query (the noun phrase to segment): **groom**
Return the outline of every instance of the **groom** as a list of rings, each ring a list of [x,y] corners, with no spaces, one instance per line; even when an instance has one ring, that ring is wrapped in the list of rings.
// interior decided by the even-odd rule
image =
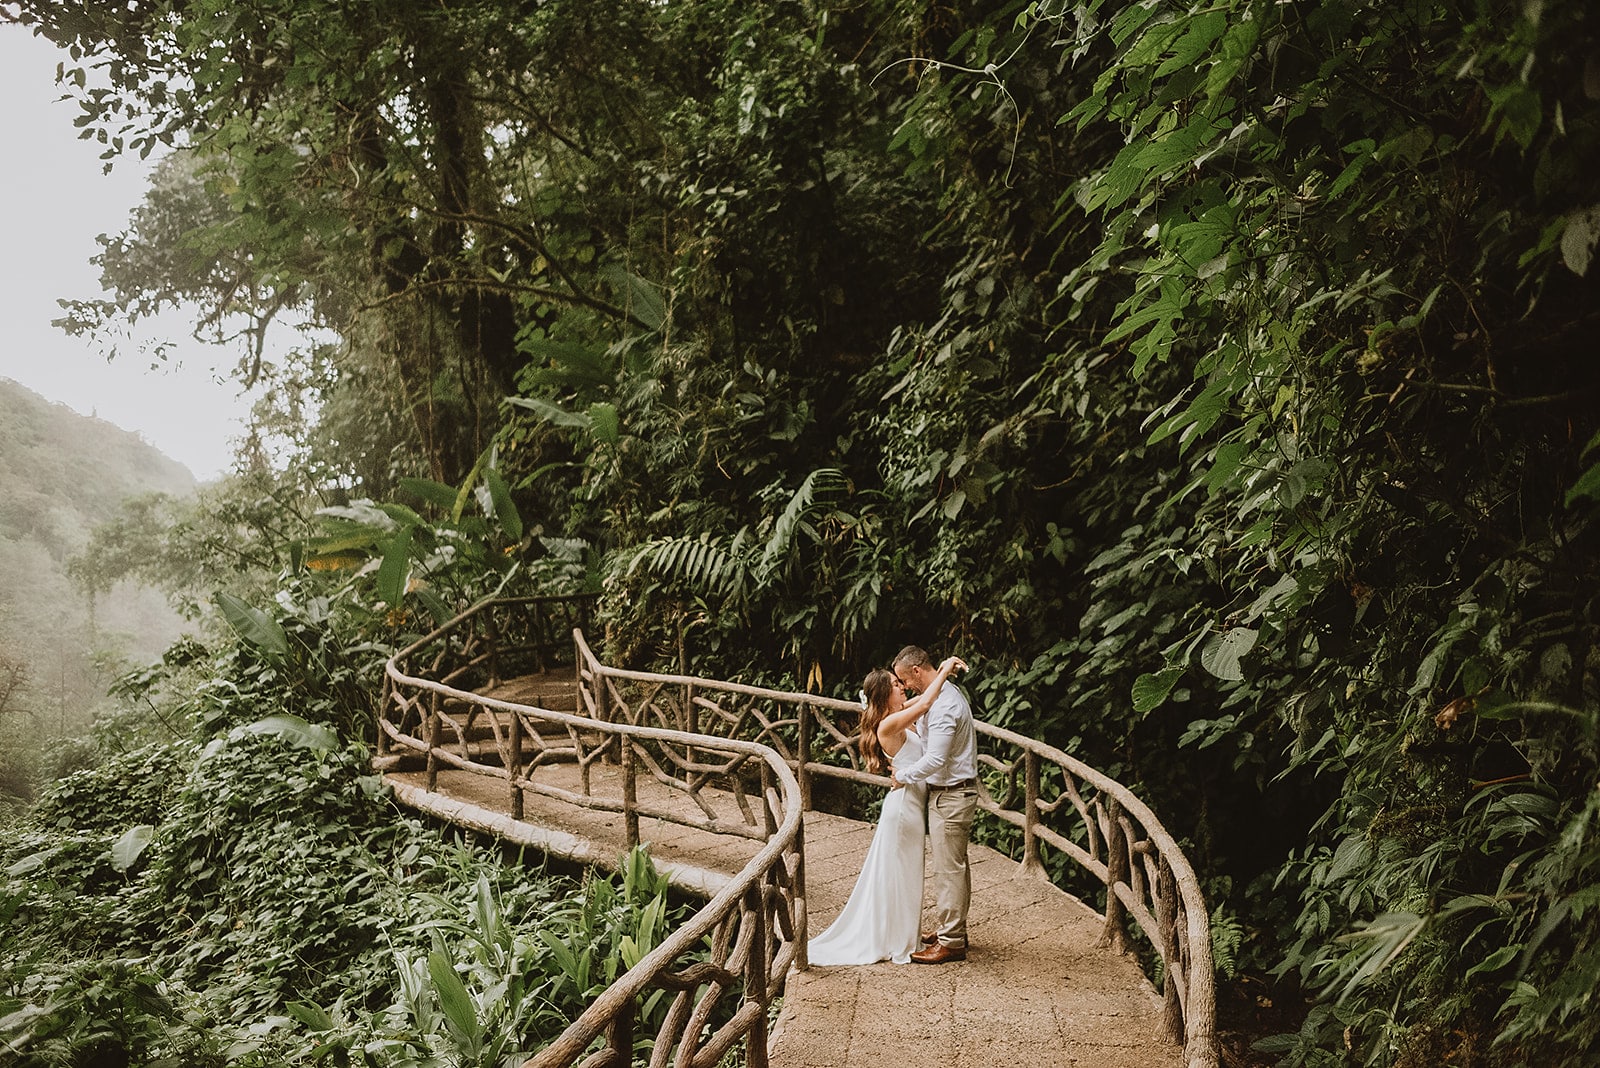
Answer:
[[[971,889],[968,843],[977,802],[976,732],[970,705],[961,690],[948,680],[917,728],[924,742],[924,757],[891,777],[892,788],[923,782],[928,784],[927,817],[931,848],[936,930],[923,936],[929,947],[910,956],[915,963],[934,964],[965,960],[967,952],[967,923]],[[923,692],[933,683],[937,673],[924,649],[909,645],[896,656],[892,671],[907,689]]]

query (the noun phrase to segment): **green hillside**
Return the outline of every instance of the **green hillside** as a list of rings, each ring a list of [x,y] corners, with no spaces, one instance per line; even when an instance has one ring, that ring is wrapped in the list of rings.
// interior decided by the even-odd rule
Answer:
[[[197,483],[187,468],[160,452],[134,433],[51,402],[10,379],[0,378],[0,515],[0,541],[36,540],[58,560],[78,547],[85,538],[87,526],[110,518],[124,499],[140,493],[159,492],[180,496],[191,494]]]
[[[9,379],[0,379],[0,666],[23,682],[0,709],[14,733],[19,718],[32,722],[24,735],[41,743],[85,730],[109,680],[125,665],[154,659],[178,634],[181,621],[158,592],[124,582],[92,603],[66,576],[67,560],[84,546],[94,525],[112,517],[126,499],[152,493],[190,497],[196,486],[193,474],[133,433],[49,401]]]

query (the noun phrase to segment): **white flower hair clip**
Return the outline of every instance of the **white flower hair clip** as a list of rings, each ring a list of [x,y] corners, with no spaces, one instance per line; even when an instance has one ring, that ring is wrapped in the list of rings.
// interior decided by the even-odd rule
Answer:
[[[867,696],[863,690],[858,691],[859,702],[862,709],[866,709],[868,706],[868,700]]]

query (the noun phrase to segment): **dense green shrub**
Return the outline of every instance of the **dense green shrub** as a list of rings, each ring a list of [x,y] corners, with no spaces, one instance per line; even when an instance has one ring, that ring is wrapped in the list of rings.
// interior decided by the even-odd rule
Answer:
[[[263,1064],[333,1042],[377,1065],[420,1063],[436,1041],[452,1041],[451,1004],[435,959],[458,964],[485,1008],[476,1040],[529,1051],[561,1029],[629,961],[648,950],[676,919],[661,880],[642,853],[630,861],[617,885],[596,876],[577,886],[499,858],[496,852],[449,841],[393,808],[359,748],[317,748],[318,732],[303,721],[278,720],[232,732],[203,747],[173,745],[64,780],[40,805],[49,822],[13,828],[0,843],[0,926],[0,1038],[29,1065],[72,1064],[99,1057],[126,1057],[131,1063],[219,1063],[257,1056]],[[114,795],[154,768],[169,795],[153,827],[130,822],[151,812],[142,797],[122,806],[95,806],[96,795]],[[74,832],[69,821],[80,811],[94,818],[94,829]],[[320,1025],[330,1012],[343,1021],[336,1036]]]

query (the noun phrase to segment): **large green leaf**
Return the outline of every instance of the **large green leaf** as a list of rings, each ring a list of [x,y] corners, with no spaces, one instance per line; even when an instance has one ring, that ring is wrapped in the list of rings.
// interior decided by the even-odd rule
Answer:
[[[532,367],[520,373],[519,384],[524,388],[535,385],[576,386],[604,386],[611,383],[616,373],[614,362],[608,353],[598,352],[588,346],[539,338],[518,341],[518,349],[535,360],[545,359],[553,363],[554,367]]]
[[[378,503],[377,507],[398,524],[402,526],[419,526],[424,524],[426,520],[414,510],[403,504],[391,502]]]
[[[1211,636],[1201,650],[1201,662],[1206,671],[1220,679],[1234,681],[1243,680],[1241,660],[1254,646],[1259,634],[1258,630],[1242,627],[1236,627]]]
[[[611,284],[630,316],[652,332],[660,330],[665,320],[665,305],[659,290],[655,286],[618,264],[611,264],[600,271]]]
[[[484,477],[495,513],[503,530],[512,541],[520,541],[524,532],[523,522],[512,498],[508,487],[500,473],[493,466],[484,470]]]
[[[44,867],[57,855],[66,850],[64,845],[35,852],[4,869],[5,874],[9,876],[18,876],[25,875]]]
[[[386,531],[393,530],[396,524],[395,520],[380,506],[369,500],[358,500],[346,505],[329,506],[319,509],[314,513],[320,518],[340,520],[355,524],[360,527]]]
[[[313,537],[307,540],[306,546],[315,556],[331,556],[357,549],[370,549],[379,541],[388,536],[388,532],[372,528],[346,534]]]
[[[1585,498],[1600,500],[1600,464],[1593,464],[1581,475],[1569,490],[1565,498],[1565,506],[1570,507],[1579,500]],[[1581,455],[1586,457],[1600,447],[1600,433],[1597,433],[1586,445]]]
[[[262,718],[237,730],[239,734],[271,735],[297,747],[322,751],[330,751],[339,748],[338,734],[327,726],[311,723],[298,716],[285,713]]]
[[[556,426],[586,430],[594,440],[602,444],[615,444],[620,436],[620,422],[616,406],[607,402],[596,402],[583,412],[571,412],[550,401],[535,397],[507,397],[507,403],[533,412],[546,421]]]
[[[482,1036],[471,997],[449,958],[442,950],[435,949],[429,953],[428,966],[434,989],[451,1031],[461,1045],[466,1049],[475,1050],[480,1043]]]
[[[126,872],[134,865],[153,840],[154,827],[147,824],[141,824],[130,828],[121,835],[112,846],[110,851],[113,869],[120,872]]]
[[[398,488],[417,497],[447,513],[451,513],[455,510],[460,499],[460,491],[456,488],[431,480],[418,478],[401,478],[398,482]]]
[[[412,538],[414,528],[408,526],[400,529],[387,546],[377,573],[377,595],[391,607],[396,607],[401,604],[409,582]]]
[[[1588,468],[1573,485],[1566,495],[1565,502],[1569,507],[1579,500],[1587,498],[1600,500],[1600,463]]]
[[[1205,485],[1208,493],[1215,494],[1227,486],[1233,484],[1245,457],[1249,451],[1249,446],[1243,442],[1234,441],[1222,444],[1216,449],[1212,465],[1205,477]]]
[[[1158,672],[1142,674],[1134,682],[1131,696],[1134,710],[1141,714],[1149,712],[1164,703],[1176,683],[1183,673],[1183,667],[1168,667]]]
[[[573,428],[591,429],[592,420],[584,414],[570,412],[556,404],[542,398],[532,397],[509,397],[505,400],[511,405],[532,411],[546,421],[558,426]]]
[[[450,609],[435,591],[424,585],[419,584],[413,592],[413,596],[417,598],[428,612],[435,625],[442,625],[453,617]]]
[[[274,656],[287,656],[289,649],[287,637],[279,623],[267,613],[253,607],[236,596],[225,591],[217,591],[213,598],[230,626],[243,640],[260,650]]]
[[[1561,246],[1563,261],[1568,268],[1580,277],[1586,274],[1592,261],[1594,248],[1600,239],[1600,204],[1572,214],[1568,219],[1561,238]]]
[[[763,576],[769,576],[781,561],[790,556],[797,534],[804,528],[804,518],[808,510],[831,493],[842,491],[847,486],[843,473],[838,468],[818,468],[811,471],[792,495],[774,522],[757,566],[758,572]]]
[[[289,1015],[303,1024],[312,1032],[324,1032],[333,1030],[336,1025],[331,1016],[318,1005],[306,1002],[296,1001],[286,1004],[285,1009]]]
[[[1193,66],[1197,60],[1228,27],[1228,16],[1224,10],[1214,10],[1193,15],[1182,24],[1187,27],[1182,36],[1173,44],[1167,57],[1157,69],[1154,76],[1160,78],[1182,69]]]
[[[1227,403],[1227,391],[1225,383],[1218,382],[1209,386],[1184,410],[1166,420],[1149,435],[1148,443],[1154,444],[1173,434],[1182,431],[1182,448],[1186,448],[1191,441],[1211,428],[1223,414]]]
[[[1361,946],[1360,951],[1347,957],[1340,965],[1338,977],[1347,979],[1339,996],[1342,1001],[1359,985],[1377,974],[1398,958],[1429,923],[1429,917],[1406,911],[1384,912],[1363,927],[1339,937],[1335,941]]]

